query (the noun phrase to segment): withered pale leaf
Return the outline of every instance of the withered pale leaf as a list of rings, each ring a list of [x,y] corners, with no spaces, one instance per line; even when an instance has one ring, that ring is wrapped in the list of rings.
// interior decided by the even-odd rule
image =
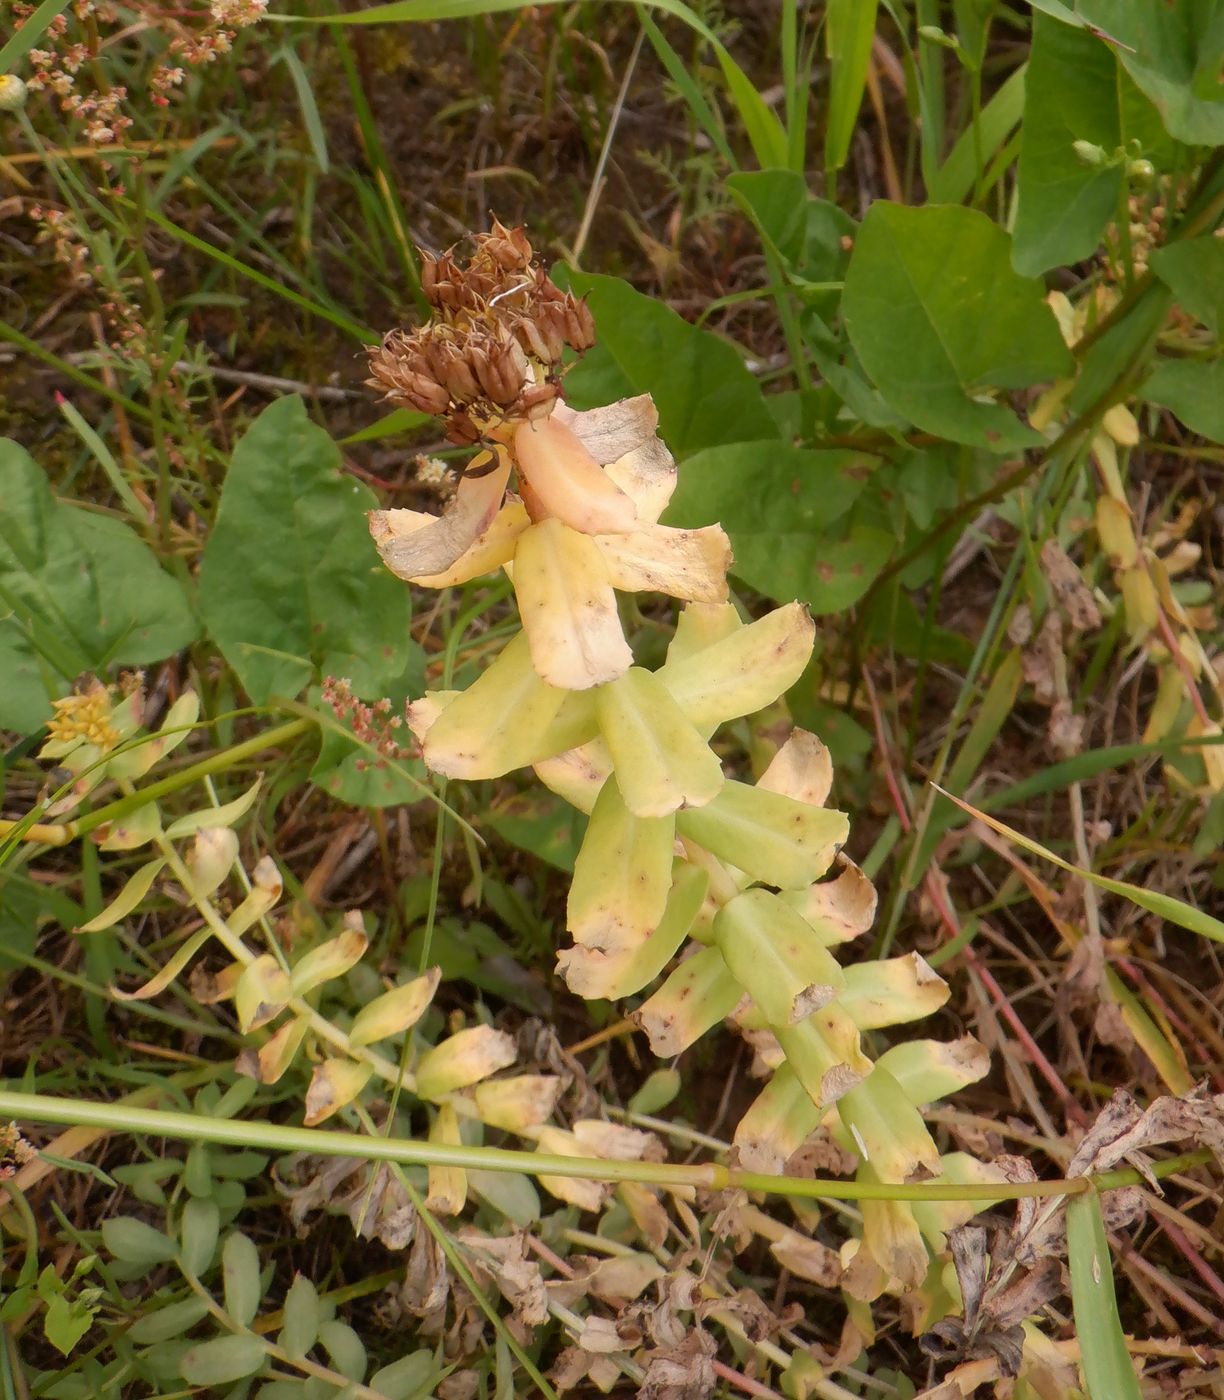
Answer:
[[[594,540],[552,518],[534,525],[520,537],[515,563],[514,586],[535,669],[545,683],[569,691],[581,691],[616,679],[632,665],[632,654],[624,637],[607,565]]]
[[[779,897],[800,912],[827,947],[853,939],[869,929],[874,921],[878,896],[873,884],[849,858],[840,852],[836,858],[837,873],[833,878],[820,881],[798,891],[784,891]]]
[[[385,564],[400,578],[414,580],[445,572],[468,550],[490,525],[502,504],[511,468],[509,453],[499,447],[497,466],[485,475],[473,474],[471,467],[461,479],[454,498],[445,514],[422,524],[418,512],[372,511],[369,518],[371,535]],[[471,466],[480,466],[479,457]]]
[[[694,530],[649,524],[625,534],[596,536],[595,541],[605,561],[613,588],[627,592],[658,592],[685,601],[718,603],[727,597],[727,573],[732,561],[730,542],[720,526],[710,526]]]
[[[675,487],[677,472],[673,458],[657,435],[658,413],[649,395],[640,395],[587,411],[575,412],[563,404],[557,406],[554,416],[567,423],[609,475],[635,503],[639,520],[656,522],[665,508]]]
[[[776,754],[758,781],[757,786],[788,796],[815,806],[823,806],[830,793],[833,777],[832,761],[827,748],[816,735],[796,727]]]

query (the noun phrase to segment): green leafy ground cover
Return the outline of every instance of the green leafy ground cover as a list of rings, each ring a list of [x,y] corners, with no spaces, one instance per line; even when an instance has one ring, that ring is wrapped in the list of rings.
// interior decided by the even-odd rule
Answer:
[[[4,1396],[506,1396],[522,1394],[1121,1397],[1212,1393],[1220,1367],[1221,940],[1220,537],[1224,7],[1211,3],[707,5],[396,3],[359,9],[6,3],[0,39],[0,369],[0,725],[4,730],[0,895],[6,1153],[0,1368]],[[528,231],[558,283],[587,300],[598,342],[565,371],[564,396],[578,410],[649,392],[680,474],[663,523],[727,531],[738,620],[801,601],[815,618],[813,657],[782,702],[732,720],[713,742],[742,805],[795,722],[827,744],[851,855],[880,893],[875,922],[818,962],[889,1076],[971,1034],[989,1058],[920,1079],[892,1116],[932,1141],[940,1178],[872,1161],[873,1123],[850,1103],[837,1123],[803,1091],[810,1023],[790,1025],[762,969],[772,930],[730,914],[628,996],[582,1000],[556,973],[587,815],[524,775],[460,783],[430,773],[402,716],[424,692],[467,691],[517,632],[513,590],[499,572],[439,592],[403,584],[382,567],[365,518],[380,506],[443,511],[465,459],[433,420],[366,390],[363,348],[428,311],[419,255],[488,227],[490,208]],[[619,616],[642,674],[664,664],[677,619],[669,598],[623,594]],[[918,1273],[893,1275],[869,1249],[908,1223],[925,1240]],[[650,1028],[685,990],[703,1010],[668,1054]],[[721,808],[695,808],[676,826],[731,861]],[[780,850],[739,847],[761,889],[798,884]],[[774,1162],[746,1156],[741,1124],[765,1119],[788,1148]],[[703,898],[689,867],[667,912],[691,920]]]

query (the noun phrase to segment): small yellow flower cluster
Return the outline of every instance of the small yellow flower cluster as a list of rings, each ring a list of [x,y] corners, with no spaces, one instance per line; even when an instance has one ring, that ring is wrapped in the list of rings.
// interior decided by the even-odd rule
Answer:
[[[70,744],[80,741],[93,745],[103,754],[110,752],[121,738],[113,723],[113,705],[110,690],[99,684],[95,684],[83,693],[69,695],[53,702],[55,713],[47,724],[49,740],[65,744]]]

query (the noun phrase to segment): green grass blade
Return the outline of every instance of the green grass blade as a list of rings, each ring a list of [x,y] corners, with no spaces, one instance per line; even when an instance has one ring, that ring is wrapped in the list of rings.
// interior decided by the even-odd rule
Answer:
[[[639,5],[639,15],[646,35],[668,74],[693,116],[722,158],[733,170],[739,168],[733,152],[728,144],[719,119],[689,71],[688,67],[644,8]]]
[[[381,338],[378,333],[287,287],[234,256],[182,228],[165,216],[150,209],[145,209],[146,218],[182,243],[204,254],[243,277],[275,293],[296,306],[338,327],[365,345],[376,343]]]
[[[37,43],[54,19],[68,6],[69,0],[43,0],[43,2],[10,37],[0,50],[0,73],[8,73]]]
[[[279,57],[289,70],[302,112],[303,122],[319,172],[326,175],[330,169],[330,163],[325,132],[308,74],[295,50],[287,44],[280,50]]]
[[[1080,867],[1063,859],[1036,841],[990,816],[937,785],[933,785],[938,791],[965,811],[1017,845],[1102,889],[1118,894],[1169,922],[1217,942],[1224,943],[1224,923],[1174,897],[1127,882],[1106,877]]]
[[[747,76],[722,45],[717,45],[716,52],[730,95],[737,109],[756,158],[762,168],[786,167],[789,157],[789,144],[785,130],[772,109],[768,106]]]
[[[1007,79],[982,110],[979,124],[982,155],[994,152],[1002,146],[1023,115],[1027,65],[1022,65]],[[947,159],[928,182],[930,202],[961,203],[972,191],[977,175],[977,157],[974,133],[971,128],[960,136]]]
[[[57,403],[60,411],[102,468],[113,488],[135,521],[141,523],[145,521],[146,514],[110,450],[102,439],[71,402],[61,397]]]
[[[830,91],[825,143],[825,166],[828,171],[837,171],[845,162],[865,90],[878,9],[878,0],[828,0],[825,25],[826,50],[830,65]]]
[[[1084,1379],[1090,1400],[1141,1400],[1141,1391],[1127,1350],[1117,1306],[1109,1248],[1102,1215],[1099,1194],[1094,1190],[1082,1193],[1068,1202],[1066,1211],[1068,1247],[1075,1324]]]

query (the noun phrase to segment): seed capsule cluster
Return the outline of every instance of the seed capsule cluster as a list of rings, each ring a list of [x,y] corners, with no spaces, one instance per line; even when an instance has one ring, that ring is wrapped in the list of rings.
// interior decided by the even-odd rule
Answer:
[[[445,418],[450,439],[458,443],[476,443],[504,422],[546,415],[559,395],[559,375],[566,349],[581,352],[594,343],[594,322],[585,303],[557,287],[538,263],[523,228],[508,229],[496,220],[490,233],[474,236],[474,254],[462,266],[451,250],[436,256],[422,251],[422,286],[434,313],[429,323],[412,333],[394,329],[370,353],[371,387],[382,390],[387,401]]]

